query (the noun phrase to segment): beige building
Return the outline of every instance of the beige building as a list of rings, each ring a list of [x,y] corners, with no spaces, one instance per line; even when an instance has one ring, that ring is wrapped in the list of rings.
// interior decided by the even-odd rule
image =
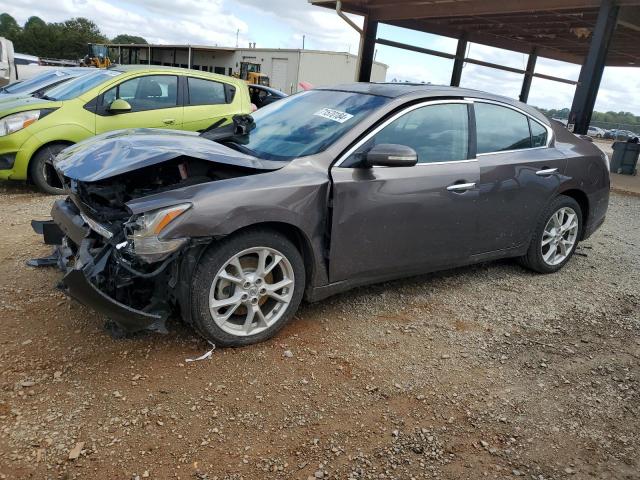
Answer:
[[[228,75],[239,74],[243,63],[259,66],[260,73],[270,77],[270,86],[287,93],[294,93],[300,90],[299,83],[303,81],[308,82],[317,87],[354,81],[356,72],[357,56],[346,52],[338,52],[292,49],[238,48],[185,45],[108,45],[110,49],[110,56],[123,64],[145,64],[183,67]],[[388,66],[379,62],[374,62],[372,73],[372,81],[385,81]]]

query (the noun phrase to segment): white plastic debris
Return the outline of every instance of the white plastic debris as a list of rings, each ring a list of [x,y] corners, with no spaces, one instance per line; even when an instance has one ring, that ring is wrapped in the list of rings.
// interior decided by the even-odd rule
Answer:
[[[208,343],[213,347],[202,355],[196,358],[189,358],[185,359],[185,362],[192,362],[204,360],[211,358],[212,355],[215,349],[215,344],[209,341]]]

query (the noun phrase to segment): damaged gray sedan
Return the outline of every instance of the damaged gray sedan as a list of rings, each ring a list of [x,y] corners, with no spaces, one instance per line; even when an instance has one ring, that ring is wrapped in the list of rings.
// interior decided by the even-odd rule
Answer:
[[[223,346],[247,345],[270,338],[293,317],[303,297],[312,302],[356,286],[500,258],[517,257],[530,269],[545,273],[556,272],[569,261],[579,241],[591,235],[604,221],[609,197],[608,159],[592,144],[574,136],[527,105],[490,94],[456,88],[402,84],[354,84],[305,92],[282,100],[249,116],[236,117],[232,124],[197,134],[182,131],[138,130],[112,132],[69,147],[58,156],[54,164],[69,197],[55,202],[51,220],[32,224],[54,248],[53,256],[33,261],[37,265],[56,263],[65,273],[61,285],[70,295],[108,317],[123,331],[165,330],[165,320],[173,314],[182,318],[207,339]]]

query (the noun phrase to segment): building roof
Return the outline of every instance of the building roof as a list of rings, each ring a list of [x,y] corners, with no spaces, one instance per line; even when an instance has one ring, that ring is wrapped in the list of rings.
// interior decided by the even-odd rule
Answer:
[[[391,25],[457,38],[465,32],[469,41],[500,48],[526,53],[537,47],[540,56],[573,63],[582,64],[588,50],[590,37],[594,29],[599,8],[602,0],[342,0],[342,11],[367,16],[371,19]],[[620,8],[617,27],[609,49],[606,65],[621,66],[640,65],[640,0],[613,0]],[[315,5],[336,9],[336,0],[308,0]]]
[[[335,55],[345,55],[355,58],[358,56],[350,52],[304,49],[268,48],[254,47],[256,48],[244,47],[225,47],[201,45],[179,44],[95,44],[106,46],[110,48],[116,48],[161,49],[169,49],[186,50],[190,48],[195,51],[207,51],[212,52],[219,51],[232,53],[233,52],[240,51],[244,53],[249,52],[289,52]],[[373,62],[388,68],[388,65],[378,61]]]

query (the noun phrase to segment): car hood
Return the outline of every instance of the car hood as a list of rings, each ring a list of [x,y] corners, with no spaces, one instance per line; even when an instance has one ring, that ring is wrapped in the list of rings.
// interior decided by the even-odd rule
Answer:
[[[0,103],[3,103],[9,101],[22,100],[20,99],[26,98],[32,96],[28,93],[4,93],[0,92]]]
[[[3,117],[9,114],[16,113],[22,111],[52,108],[61,105],[61,102],[56,102],[47,100],[29,95],[19,94],[7,94],[9,95],[0,96],[0,117]]]
[[[244,154],[208,139],[200,136],[195,132],[153,129],[148,128],[113,131],[89,139],[74,145],[64,150],[55,158],[55,168],[66,177],[80,181],[93,182],[102,180],[181,157],[189,157],[207,161],[261,170],[275,170],[284,166],[283,162],[263,160]]]

